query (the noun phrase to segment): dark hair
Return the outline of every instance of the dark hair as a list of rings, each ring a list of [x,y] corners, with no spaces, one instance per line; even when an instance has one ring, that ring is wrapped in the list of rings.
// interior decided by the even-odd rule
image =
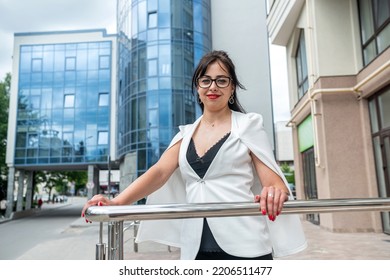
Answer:
[[[235,71],[235,67],[232,61],[228,55],[225,51],[211,51],[202,57],[199,63],[194,72],[192,79],[192,86],[193,94],[197,96],[197,100],[199,101],[199,97],[197,95],[197,79],[205,74],[209,65],[215,62],[221,63],[226,69],[232,80],[234,86],[234,90],[233,95],[234,103],[232,104],[228,103],[229,109],[240,112],[245,112],[245,111],[238,100],[236,91],[237,87],[241,88],[241,89],[245,90],[245,87],[239,82]],[[203,112],[204,108],[204,104],[200,102],[200,106]]]

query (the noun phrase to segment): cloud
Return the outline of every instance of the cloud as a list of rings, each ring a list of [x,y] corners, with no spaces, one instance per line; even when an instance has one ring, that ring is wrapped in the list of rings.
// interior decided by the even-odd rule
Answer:
[[[54,31],[89,29],[106,29],[109,34],[116,33],[116,1],[112,0],[9,0],[0,0],[0,9],[1,13],[0,22],[0,80],[2,80],[7,72],[11,72],[13,40],[14,33]]]
[[[109,34],[116,33],[116,0],[0,0],[0,80],[3,80],[7,72],[11,72],[12,63],[13,39],[14,33],[27,32],[62,31],[67,30],[94,29],[105,28]],[[274,111],[275,121],[285,120],[289,118],[289,107],[287,81],[285,70],[285,50],[277,46],[271,46],[271,73]]]
[[[80,27],[99,28],[104,27],[110,24],[112,20],[115,20],[116,5],[116,1],[98,0],[65,0],[61,1],[45,0],[32,0],[28,1],[16,0],[0,0],[0,9],[3,13],[0,21],[2,30],[10,32],[46,31],[72,29]]]

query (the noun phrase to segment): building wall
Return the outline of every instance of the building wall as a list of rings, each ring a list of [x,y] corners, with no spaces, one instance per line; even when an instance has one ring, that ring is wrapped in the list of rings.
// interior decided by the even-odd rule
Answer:
[[[213,49],[221,49],[227,51],[235,64],[238,77],[247,90],[238,92],[238,97],[246,112],[254,112],[262,114],[264,121],[264,127],[274,148],[274,129],[273,112],[269,58],[269,47],[266,20],[266,5],[264,1],[252,0],[245,0],[245,3],[234,0],[211,0],[212,21]]]
[[[7,191],[7,201],[17,200],[17,211],[28,210],[31,206],[31,198],[34,192],[31,182],[26,186],[23,185],[23,177],[25,173],[32,178],[32,172],[40,170],[88,170],[89,182],[98,187],[98,177],[97,168],[107,168],[107,161],[110,155],[115,155],[116,109],[112,105],[116,103],[116,85],[115,81],[116,71],[116,36],[106,34],[106,30],[80,30],[74,31],[17,33],[14,37],[13,63],[7,143],[6,162],[9,167],[9,177]],[[7,217],[11,216],[12,208],[11,202],[7,208]],[[28,200],[24,210],[22,206],[24,194]],[[89,197],[96,190],[89,190]]]
[[[155,163],[178,131],[178,126],[193,122],[199,114],[197,99],[192,93],[192,74],[200,58],[211,49],[210,0],[178,1],[138,1],[120,0],[118,5],[119,49],[118,79],[119,89],[118,96],[119,100],[118,109],[118,157],[123,161],[128,153],[134,153],[136,167],[134,177],[139,176]]]
[[[115,110],[110,110],[110,100],[115,103],[115,83],[112,82],[115,76],[115,55],[116,43],[115,36],[107,36],[104,30],[83,31],[20,33],[15,35],[13,73],[10,98],[10,108],[7,157],[7,164],[27,167],[33,169],[39,166],[53,167],[53,165],[74,165],[87,164],[91,162],[106,162],[110,143],[114,147],[115,142],[107,138],[99,145],[99,132],[106,131],[106,137],[115,131],[115,118],[111,118],[109,114],[115,114]],[[106,98],[103,105],[98,107],[99,97]],[[91,104],[95,102],[96,106],[88,108],[87,103]],[[66,105],[68,96],[71,101]]]
[[[364,67],[360,37],[360,27],[357,1],[352,0],[348,1],[304,1],[296,0],[294,1],[274,1],[267,21],[272,43],[286,46],[289,82],[289,93],[292,116],[289,125],[293,127],[294,159],[296,173],[297,195],[299,199],[306,199],[306,191],[304,187],[305,173],[302,160],[302,152],[299,147],[300,140],[297,129],[306,117],[311,115],[314,136],[315,172],[318,198],[362,198],[379,196],[377,183],[369,114],[368,99],[390,83],[390,71],[388,65],[390,50],[389,48],[379,55],[368,65]],[[333,231],[383,231],[382,218],[386,220],[385,216],[375,212],[343,213],[320,214],[320,226]],[[300,31],[304,29],[309,86],[309,90],[302,98],[298,99],[296,61],[295,59]]]

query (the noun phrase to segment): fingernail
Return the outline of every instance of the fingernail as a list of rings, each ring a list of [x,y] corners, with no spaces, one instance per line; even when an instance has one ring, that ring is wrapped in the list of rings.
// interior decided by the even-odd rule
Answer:
[[[265,215],[266,215],[266,210],[262,209],[264,210],[261,210],[262,214]]]
[[[278,213],[275,215],[279,216],[280,214],[280,212],[276,212]]]
[[[269,220],[273,221],[272,220],[272,215],[268,215]]]
[[[256,195],[255,198],[257,201],[259,199],[259,195]]]
[[[102,202],[99,201],[98,204],[98,206],[102,206],[103,205]]]
[[[85,219],[86,223],[90,222],[86,219],[86,221]]]
[[[82,213],[82,217],[86,216],[84,215],[86,214]]]

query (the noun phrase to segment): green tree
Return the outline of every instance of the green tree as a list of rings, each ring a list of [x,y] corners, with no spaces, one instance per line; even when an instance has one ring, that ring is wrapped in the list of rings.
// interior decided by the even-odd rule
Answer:
[[[11,80],[11,74],[7,72],[5,79],[0,81],[0,196],[5,195],[7,187],[7,177],[8,169],[5,161],[6,157],[7,138],[8,122],[9,103],[9,99]]]
[[[63,178],[59,178],[59,172],[38,171],[34,173],[34,186],[36,186],[40,183],[43,187],[43,189],[49,196],[49,200],[53,199],[52,198],[52,190],[57,186],[59,181],[62,181]]]
[[[288,183],[294,184],[295,186],[295,173],[287,163],[283,163],[281,166],[281,170],[285,176]]]
[[[75,194],[79,193],[78,192],[78,190],[85,188],[86,185],[88,180],[87,172],[85,171],[70,171],[65,173],[68,182],[74,182],[75,186]]]
[[[84,188],[87,182],[87,172],[85,171],[39,171],[35,173],[34,178],[34,182],[35,186],[41,184],[46,193],[48,193],[50,201],[53,199],[52,194],[53,189],[55,189],[57,193],[62,194],[68,194],[68,182],[75,182],[75,190],[77,194],[77,189]]]

